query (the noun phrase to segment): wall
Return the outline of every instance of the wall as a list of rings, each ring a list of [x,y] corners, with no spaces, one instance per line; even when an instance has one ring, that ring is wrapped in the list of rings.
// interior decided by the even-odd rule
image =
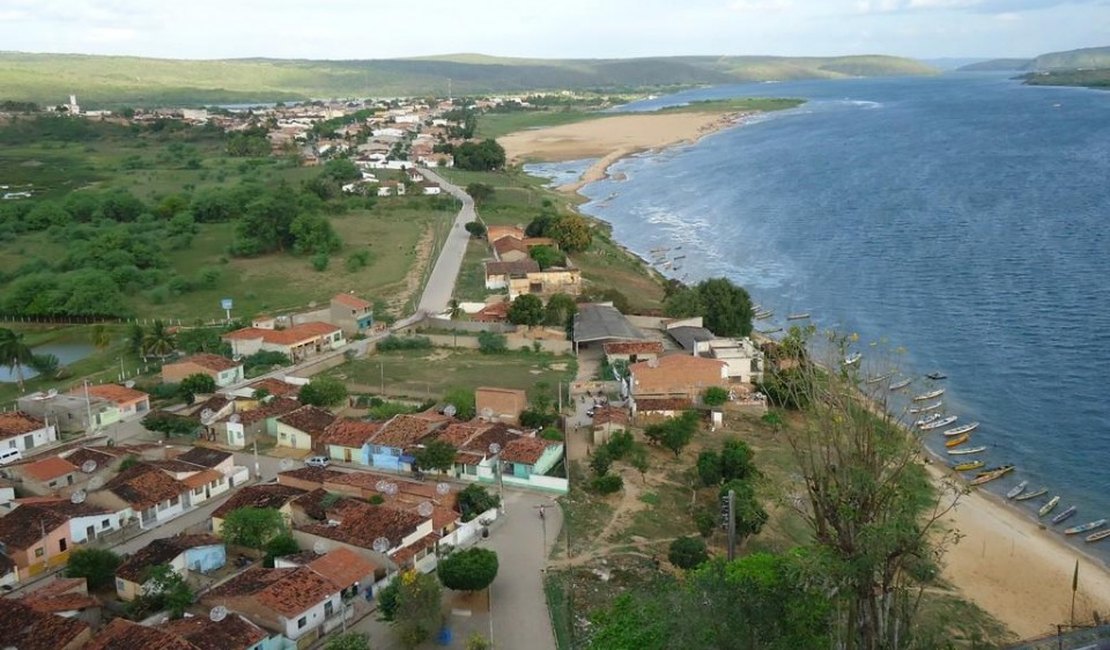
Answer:
[[[459,321],[435,317],[428,317],[413,326],[416,330],[426,329],[445,329],[472,332],[480,332],[485,331],[501,333],[509,333],[517,331],[517,326],[507,323],[491,323],[467,321]]]
[[[196,571],[202,573],[206,573],[225,566],[226,562],[226,547],[222,544],[210,545],[188,549],[185,554],[185,566],[190,571]]]
[[[552,477],[533,474],[526,479],[521,479],[513,476],[505,475],[503,480],[506,485],[510,485],[528,489],[534,489],[565,494],[569,491],[569,484],[566,478]]]
[[[84,517],[74,517],[69,521],[71,539],[76,543],[84,543],[88,540],[87,529],[90,525],[94,527],[94,538],[114,531],[120,529],[119,514],[113,512],[99,515]],[[109,522],[107,528],[101,525],[106,520]]]
[[[312,439],[310,435],[286,424],[278,421],[276,426],[277,440],[277,446],[282,447],[288,447],[303,450],[311,450],[312,446]]]
[[[539,343],[540,350],[555,354],[570,354],[573,350],[573,345],[570,341],[549,340],[545,339],[539,340],[512,335],[506,335],[507,348],[511,350],[518,350],[522,348],[532,350],[535,343]],[[433,345],[439,347],[456,347],[466,349],[479,349],[478,337],[462,334],[458,335],[434,334],[419,334],[430,339]]]

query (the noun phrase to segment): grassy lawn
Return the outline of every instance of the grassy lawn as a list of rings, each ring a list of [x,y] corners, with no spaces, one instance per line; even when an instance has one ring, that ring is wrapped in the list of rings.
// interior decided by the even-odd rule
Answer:
[[[485,287],[484,260],[492,258],[485,240],[470,239],[455,287],[454,296],[461,301],[483,301],[488,293]]]
[[[529,389],[541,381],[547,383],[553,392],[557,383],[572,380],[577,366],[573,357],[520,351],[496,355],[486,355],[474,350],[456,350],[437,348],[429,350],[412,350],[381,353],[369,358],[348,362],[325,373],[350,383],[354,392],[379,392],[383,371],[387,394],[395,396],[404,396],[422,399],[437,398],[453,387],[472,389],[483,386]]]

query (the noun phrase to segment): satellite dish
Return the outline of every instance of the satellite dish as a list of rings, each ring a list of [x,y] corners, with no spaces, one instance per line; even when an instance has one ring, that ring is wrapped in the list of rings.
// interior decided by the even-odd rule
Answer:
[[[81,504],[86,500],[87,494],[85,490],[81,489],[71,494],[70,499],[71,503],[76,504]]]
[[[52,388],[47,391],[47,397],[54,397],[58,395],[58,393],[57,389]]]
[[[383,493],[387,490],[386,489],[387,482],[383,479],[378,481],[375,485],[376,492]]]
[[[387,483],[385,487],[385,492],[387,496],[392,497],[396,495],[399,490],[397,484],[393,483]]]
[[[444,409],[443,414],[449,417],[453,417],[457,414],[457,410],[456,406],[452,404],[448,404]]]
[[[489,445],[489,452],[494,455],[497,455],[501,450],[501,445],[495,442]]]
[[[96,490],[103,486],[104,482],[104,478],[100,476],[95,476],[90,479],[88,487],[92,490]]]
[[[80,467],[81,471],[88,474],[92,473],[97,469],[98,465],[95,460],[90,459],[85,461]]]
[[[135,381],[131,380],[127,380],[124,384],[125,387],[130,389],[135,387]]]
[[[430,517],[434,511],[434,507],[432,503],[427,501],[424,501],[419,504],[417,508],[417,512],[423,517]]]
[[[210,420],[216,413],[211,409],[206,408],[201,411],[201,420]]]
[[[449,483],[441,482],[436,485],[436,491],[438,495],[443,496],[447,495],[451,491],[451,486]]]
[[[234,355],[231,359],[235,362],[239,362],[243,359],[243,355]]]
[[[486,419],[491,419],[493,415],[493,411],[490,407],[486,407],[480,410],[481,416]]]
[[[373,541],[372,546],[373,550],[380,553],[386,553],[391,546],[391,544],[387,537],[378,537]]]
[[[325,542],[321,540],[317,540],[313,546],[313,552],[319,555],[325,555],[328,551],[328,546]]]
[[[279,462],[280,467],[283,471],[286,470],[290,470],[294,464],[292,459],[288,458],[284,458]]]
[[[241,419],[239,414],[235,413],[235,414],[230,415],[228,419],[230,423],[239,423]]]
[[[219,622],[225,619],[229,613],[227,608],[222,605],[217,605],[210,610],[209,617],[212,622]]]

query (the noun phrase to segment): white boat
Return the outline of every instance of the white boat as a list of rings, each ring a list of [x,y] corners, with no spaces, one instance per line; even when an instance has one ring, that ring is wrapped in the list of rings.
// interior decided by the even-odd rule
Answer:
[[[931,430],[943,427],[955,422],[959,417],[952,415],[921,426],[920,429],[924,431]]]
[[[753,316],[753,320],[764,320],[772,317],[774,314],[773,310],[767,310],[765,311],[755,312]]]
[[[1086,542],[1091,543],[1097,542],[1110,537],[1110,530],[1106,530],[1087,536],[1085,539]]]
[[[926,425],[936,421],[942,417],[940,413],[935,413],[926,416],[914,422],[914,426],[918,427],[922,427]]]
[[[880,383],[889,379],[893,376],[893,373],[887,373],[882,375],[871,377],[865,380],[865,383],[870,384]]]
[[[893,383],[889,387],[889,391],[897,391],[903,389],[907,387],[913,382],[913,378],[906,378],[906,379]]]
[[[979,427],[979,422],[973,422],[943,431],[943,436],[950,437],[961,435],[965,433],[969,433]]]
[[[908,411],[912,414],[918,414],[925,413],[941,408],[943,405],[943,400],[939,400],[935,402],[921,407],[912,408]]]
[[[1024,491],[1028,485],[1029,482],[1027,480],[1023,480],[1016,486],[1007,492],[1006,497],[1010,499],[1014,499]]]
[[[1043,487],[1039,489],[1031,492],[1027,492],[1020,495],[1016,497],[1016,501],[1024,501],[1032,499],[1043,495],[1047,493],[1048,491],[1047,487]]]
[[[810,318],[810,313],[806,312],[807,313],[801,313],[791,314],[787,315],[787,320],[802,320]]]
[[[944,394],[945,390],[943,387],[939,389],[933,390],[913,397],[912,400],[916,402],[919,401],[926,401],[940,396]]]
[[[1053,510],[1057,506],[1061,499],[1061,496],[1054,496],[1038,510],[1038,517],[1043,517]]]
[[[842,363],[846,366],[850,366],[858,363],[862,358],[862,354],[857,352],[847,356]]]
[[[1072,535],[1086,532],[1100,528],[1107,523],[1107,519],[1101,519],[1092,521],[1085,524],[1079,525],[1065,529],[1064,533],[1068,535]]]
[[[951,448],[946,451],[950,455],[967,455],[980,453],[987,450],[987,446],[976,446],[978,447],[962,448]]]

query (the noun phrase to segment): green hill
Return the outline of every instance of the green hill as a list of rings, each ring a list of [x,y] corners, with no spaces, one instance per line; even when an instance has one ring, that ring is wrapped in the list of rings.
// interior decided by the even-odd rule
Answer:
[[[1031,69],[1035,71],[1043,71],[1089,69],[1103,69],[1110,68],[1110,47],[1096,47],[1049,53],[1036,57],[1033,61]]]
[[[234,103],[342,97],[378,97],[447,94],[449,84],[454,95],[533,91],[547,89],[608,90],[732,83],[747,81],[933,74],[937,70],[913,60],[886,56],[812,57],[676,57],[572,60],[507,58],[468,54],[401,59],[339,61],[271,59],[177,60],[130,57],[0,52],[0,99],[58,104],[74,92],[83,106],[96,106]]]
[[[975,63],[959,67],[956,71],[967,72],[1011,71],[1023,71],[1028,70],[1033,63],[1033,59],[1011,58],[999,58]]]

